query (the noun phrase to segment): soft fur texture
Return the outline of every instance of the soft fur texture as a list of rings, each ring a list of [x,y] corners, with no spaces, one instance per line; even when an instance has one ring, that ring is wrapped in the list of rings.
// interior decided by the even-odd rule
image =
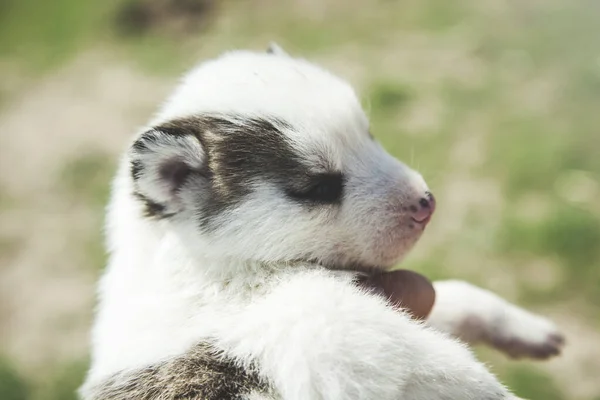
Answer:
[[[351,87],[346,82],[307,62],[289,57],[276,45],[268,53],[234,52],[200,65],[188,75],[146,129],[141,130],[123,158],[114,184],[107,224],[109,263],[99,286],[99,306],[93,332],[92,365],[81,394],[84,399],[340,399],[415,400],[458,399],[499,400],[513,397],[464,345],[392,308],[384,299],[355,285],[356,272],[386,268],[398,262],[418,240],[426,225],[432,197],[420,175],[386,153],[369,132],[369,124]],[[503,315],[501,330],[506,337],[518,336],[527,345],[546,344],[555,333],[553,324],[524,312],[479,289],[448,283],[437,283],[442,294],[428,323],[462,338],[463,322],[474,317]],[[474,301],[492,296],[484,311],[472,307]]]

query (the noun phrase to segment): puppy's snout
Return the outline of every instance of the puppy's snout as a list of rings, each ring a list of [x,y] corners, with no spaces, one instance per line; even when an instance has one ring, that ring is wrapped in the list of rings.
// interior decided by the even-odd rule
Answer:
[[[420,199],[416,205],[411,206],[412,216],[413,221],[421,224],[426,225],[429,221],[434,212],[436,207],[436,203],[435,198],[430,192],[426,192],[425,196]]]

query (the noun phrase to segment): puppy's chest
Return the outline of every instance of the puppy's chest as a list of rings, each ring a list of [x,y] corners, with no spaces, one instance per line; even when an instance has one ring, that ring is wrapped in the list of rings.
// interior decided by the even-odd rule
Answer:
[[[234,360],[221,355],[210,343],[206,342],[196,345],[185,354],[169,360],[139,370],[118,373],[91,388],[85,395],[85,400],[140,400],[161,399],[202,400],[230,400],[243,399],[256,395],[268,395],[270,391],[269,385],[261,379],[255,371],[245,369],[237,364]]]

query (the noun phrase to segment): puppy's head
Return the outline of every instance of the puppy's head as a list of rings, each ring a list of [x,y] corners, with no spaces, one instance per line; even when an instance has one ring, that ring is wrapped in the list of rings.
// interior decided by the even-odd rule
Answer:
[[[384,151],[371,134],[367,119],[352,89],[346,82],[307,62],[292,58],[278,51],[263,54],[235,52],[204,64],[189,74],[158,115],[152,127],[139,136],[131,146],[128,156],[135,197],[144,210],[144,217],[152,219],[183,238],[190,246],[204,253],[247,260],[272,262],[306,260],[339,267],[387,267],[400,260],[419,238],[433,211],[434,200],[420,175]]]

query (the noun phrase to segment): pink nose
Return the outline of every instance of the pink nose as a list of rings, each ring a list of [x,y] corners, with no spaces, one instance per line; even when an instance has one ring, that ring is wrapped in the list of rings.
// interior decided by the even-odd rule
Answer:
[[[412,217],[413,221],[424,225],[428,223],[435,210],[436,206],[436,202],[434,196],[428,191],[425,196],[419,200],[418,204],[410,207],[411,211],[413,212]]]

